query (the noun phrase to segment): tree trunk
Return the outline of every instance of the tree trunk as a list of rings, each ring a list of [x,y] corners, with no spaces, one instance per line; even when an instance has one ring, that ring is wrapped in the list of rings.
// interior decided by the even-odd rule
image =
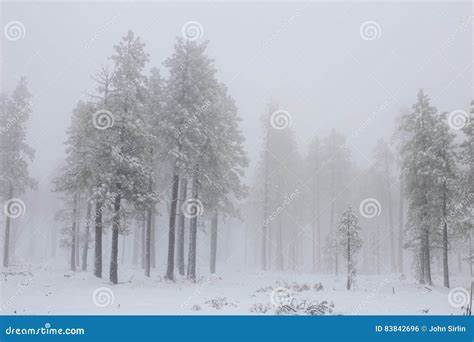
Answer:
[[[75,260],[76,266],[77,268],[80,264],[80,221],[81,220],[77,219],[76,228],[75,254]],[[78,207],[78,213],[77,211],[76,215],[79,215],[79,209]]]
[[[348,254],[347,273],[348,271],[347,278],[347,289],[348,291],[351,289],[352,281],[351,276],[352,278],[351,260],[351,256],[350,237],[350,233],[349,231],[350,227],[348,222],[347,227],[347,248]]]
[[[84,244],[82,258],[82,269],[83,271],[87,271],[88,254],[89,246],[89,230],[92,207],[91,203],[88,201],[87,205],[86,214],[85,228],[84,237]]]
[[[178,228],[177,251],[177,262],[179,274],[185,276],[184,250],[184,245],[185,223],[185,218],[184,213],[180,209],[178,219]],[[180,193],[179,195],[180,205],[181,207],[186,200],[187,192],[187,181],[186,177],[182,177],[180,184]]]
[[[95,209],[95,246],[94,269],[94,275],[99,278],[103,277],[102,276],[102,203],[96,200]]]
[[[443,211],[442,209],[443,217],[443,238],[442,242],[443,252],[443,275],[444,285],[446,288],[450,288],[449,281],[448,248],[448,235],[447,212],[447,200],[446,187],[446,183],[443,185],[445,186],[445,190],[443,194]]]
[[[424,250],[425,276],[425,280],[428,285],[432,285],[431,270],[430,249],[430,244],[429,233],[428,229],[425,228],[425,236],[424,240],[425,240],[424,246]]]
[[[148,209],[147,212],[146,224],[145,241],[145,268],[145,275],[146,277],[150,277],[151,260],[151,229],[152,213],[152,209]]]
[[[73,195],[73,209],[72,220],[73,218],[72,226],[71,247],[70,269],[75,272],[76,270],[76,251],[77,243],[76,245],[77,233],[76,231],[77,227],[77,201],[78,203],[77,194]]]
[[[311,210],[312,216],[312,271],[316,273],[316,248],[315,244],[316,242],[316,238],[315,209],[315,193],[316,189],[315,184],[315,177],[313,174],[312,200],[312,206]]]
[[[424,245],[421,245],[420,248],[419,254],[420,272],[420,282],[421,284],[425,284],[426,283],[425,278],[426,280],[425,273],[425,258]]]
[[[390,247],[390,251],[391,273],[396,272],[395,249],[395,241],[393,223],[393,213],[392,202],[390,184],[388,177],[389,176],[386,176],[387,182],[386,187],[387,191],[387,195],[389,223],[389,233]]]
[[[141,241],[141,268],[144,269],[145,269],[145,253],[146,247],[145,249],[146,234],[146,230],[147,222],[146,215],[144,215],[144,216],[141,227],[141,237],[140,235]]]
[[[116,196],[114,200],[114,213],[112,225],[112,236],[111,249],[110,272],[110,281],[114,284],[118,284],[118,241],[120,222],[121,193],[119,192]],[[119,191],[120,191],[120,183],[118,186]]]
[[[278,230],[277,251],[278,269],[283,272],[284,267],[284,263],[283,256],[284,252],[283,251],[283,236],[282,219],[281,215],[278,215]]]
[[[469,261],[470,271],[471,281],[473,278],[473,261],[472,244],[472,228],[469,233]],[[472,286],[471,284],[471,288],[472,290]]]
[[[136,225],[134,230],[133,243],[133,252],[132,261],[134,266],[138,266],[139,247],[140,241],[140,223],[138,219],[136,221]]]
[[[150,253],[151,251],[151,268],[156,268],[156,218],[155,211],[152,212],[151,221],[151,248]],[[155,209],[155,206],[153,206],[153,209]]]
[[[187,273],[187,278],[195,282],[196,278],[196,270],[197,236],[197,216],[194,214],[190,221],[190,228],[189,243]],[[193,177],[192,188],[192,198],[197,201],[198,197],[198,188],[197,190],[198,183],[197,179],[198,175],[198,171],[196,166]]]
[[[167,266],[166,278],[170,280],[174,280],[174,275],[175,241],[175,226],[177,211],[178,194],[179,186],[179,177],[176,163],[174,167],[172,187],[171,207],[169,225],[168,255]]]
[[[400,182],[400,189],[399,210],[399,231],[398,252],[398,262],[399,272],[403,273],[403,243],[404,237],[403,239],[404,231],[403,233],[404,227],[404,189],[403,184],[404,183]]]
[[[264,182],[264,194],[263,213],[262,236],[262,249],[261,253],[262,261],[262,270],[267,270],[267,229],[266,224],[268,217],[268,175],[269,169],[268,171],[269,166],[268,149],[268,141],[265,152]]]
[[[4,244],[3,265],[3,267],[8,267],[9,263],[9,252],[10,236],[11,218],[9,215],[5,215],[6,217],[5,235]],[[10,183],[9,189],[8,200],[12,199],[13,197],[13,187]]]
[[[211,231],[210,252],[210,273],[215,275],[216,271],[216,264],[217,248],[217,244],[218,222],[218,215],[217,208],[214,212],[212,219],[211,226]]]
[[[318,271],[321,272],[322,268],[322,253],[321,235],[320,204],[320,185],[319,176],[318,174],[316,185],[316,220],[317,226],[316,224],[317,232],[317,244],[318,266]]]
[[[145,241],[145,276],[150,277],[151,259],[151,255],[152,233],[152,217],[154,213],[153,209],[154,205],[147,210],[146,224]],[[153,186],[152,179],[151,181],[150,179],[149,188],[150,193],[153,192]]]

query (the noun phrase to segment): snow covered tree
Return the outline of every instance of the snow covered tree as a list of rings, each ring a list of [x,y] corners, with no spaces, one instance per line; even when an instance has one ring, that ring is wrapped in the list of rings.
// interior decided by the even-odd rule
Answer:
[[[110,279],[113,284],[118,284],[118,237],[121,230],[120,224],[121,216],[124,211],[122,200],[140,210],[148,209],[157,198],[156,194],[150,190],[150,184],[153,180],[150,151],[153,141],[153,137],[147,129],[145,116],[146,86],[146,78],[142,73],[149,56],[144,50],[144,43],[129,30],[119,44],[114,47],[115,53],[111,58],[114,62],[114,76],[111,83],[112,91],[109,107],[113,116],[114,124],[103,131],[107,146],[108,157],[106,161],[105,180],[107,191],[113,195],[113,212],[111,254],[110,265]]]
[[[440,209],[435,211],[437,214],[439,225],[441,228],[441,244],[443,256],[443,272],[444,286],[449,288],[449,274],[448,251],[449,245],[448,236],[452,234],[448,230],[448,226],[457,224],[458,215],[451,215],[454,211],[456,203],[458,200],[457,193],[458,189],[457,184],[458,180],[456,179],[458,174],[456,161],[455,144],[455,134],[451,132],[449,127],[446,123],[447,113],[442,113],[438,118],[436,129],[432,132],[434,145],[433,150],[434,158],[433,173],[435,187],[432,192],[431,202]]]
[[[102,268],[102,254],[101,250],[102,232],[102,212],[101,199],[105,189],[98,187],[100,176],[100,161],[106,156],[98,129],[94,127],[93,122],[94,113],[97,111],[96,105],[91,102],[79,101],[74,109],[72,113],[71,123],[67,131],[66,150],[66,156],[65,165],[61,168],[60,172],[54,180],[54,190],[65,194],[70,197],[74,197],[80,194],[85,194],[88,208],[95,199],[96,205],[95,220],[92,219],[91,209],[87,215],[85,224],[86,230],[95,221],[96,225],[95,247],[96,249],[94,274],[101,278]],[[88,246],[89,235],[88,230],[84,239],[85,244],[83,253],[83,267],[86,267]],[[76,231],[75,236],[79,236]]]
[[[281,110],[276,100],[271,99],[262,116],[264,130],[263,145],[263,150],[259,161],[255,188],[259,195],[263,216],[261,222],[261,246],[262,266],[264,270],[275,268],[282,271],[287,266],[294,270],[298,267],[298,260],[301,253],[299,246],[301,242],[298,228],[302,227],[304,218],[297,214],[298,210],[301,206],[300,187],[299,183],[303,178],[304,167],[302,159],[298,151],[293,130],[289,125],[280,127],[277,122],[291,119],[286,112]]]
[[[346,287],[349,291],[355,280],[356,268],[355,266],[356,262],[355,257],[362,245],[362,241],[359,235],[361,229],[358,224],[358,218],[350,205],[347,210],[343,212],[337,233],[338,238],[338,242],[341,248],[344,257],[347,263],[347,283]]]
[[[457,216],[457,226],[456,233],[463,238],[468,238],[469,244],[469,257],[468,259],[472,277],[473,271],[474,256],[472,248],[474,229],[474,213],[472,204],[474,197],[474,102],[472,100],[469,118],[462,130],[464,134],[464,139],[460,145],[461,150],[459,154],[460,167],[458,169],[458,194],[459,202],[455,209],[455,212]]]
[[[431,269],[431,253],[433,236],[437,233],[438,222],[436,220],[438,208],[432,204],[433,192],[436,187],[436,180],[433,176],[436,163],[436,151],[435,132],[438,126],[439,118],[436,114],[436,108],[430,105],[429,98],[421,89],[418,94],[418,101],[412,106],[412,112],[402,116],[399,128],[401,139],[401,156],[404,187],[408,202],[408,246],[415,249],[419,262],[419,278],[423,283],[432,284]]]
[[[31,102],[32,96],[29,91],[27,86],[27,82],[25,78],[21,78],[9,99],[5,93],[0,96],[0,188],[0,195],[7,201],[11,200],[25,192],[27,189],[36,187],[36,182],[29,176],[28,163],[32,161],[34,157],[34,150],[26,144],[26,123],[31,113]],[[7,268],[9,264],[10,236],[10,229],[12,217],[16,215],[6,215],[5,224],[4,246],[3,257],[3,266]],[[7,210],[14,210],[15,203],[11,202],[8,206]]]
[[[322,170],[325,185],[324,190],[330,203],[329,222],[329,230],[330,240],[336,239],[335,232],[335,222],[338,211],[342,209],[339,199],[342,194],[347,192],[347,183],[351,165],[350,152],[345,144],[345,137],[340,134],[333,128],[328,136],[323,141],[321,149],[322,155],[322,162],[324,166]],[[337,248],[337,244],[335,244],[335,249],[329,257],[331,261],[331,268],[333,268],[336,275],[339,273],[338,256],[339,252]]]
[[[203,206],[211,212],[211,229],[210,270],[212,274],[216,272],[218,219],[219,215],[224,219],[228,217],[238,217],[238,211],[234,203],[246,196],[246,187],[241,183],[241,179],[244,175],[244,169],[248,164],[246,153],[243,146],[244,139],[239,127],[240,119],[234,100],[228,94],[225,86],[220,84],[210,105],[200,116],[201,125],[207,128],[205,132],[207,139],[200,152],[200,163],[199,184],[202,195]]]
[[[321,271],[321,263],[322,259],[321,254],[321,250],[322,246],[321,241],[321,213],[320,209],[321,197],[321,175],[322,171],[321,152],[321,148],[319,138],[315,136],[310,145],[307,157],[307,163],[309,174],[311,178],[311,200],[308,202],[311,203],[310,216],[311,214],[312,238],[312,268],[314,273],[316,270]]]
[[[394,161],[394,156],[386,142],[383,140],[379,140],[375,148],[375,164],[374,168],[377,173],[377,175],[382,181],[383,194],[385,195],[388,215],[388,225],[390,248],[390,268],[392,272],[396,272],[395,249],[395,242],[394,227],[393,212],[392,191],[391,186],[393,182],[393,178],[391,170],[393,169]]]
[[[164,62],[170,76],[166,83],[166,99],[162,119],[164,140],[173,159],[173,177],[171,191],[167,271],[166,276],[169,280],[174,278],[175,241],[175,230],[179,183],[184,183],[184,178],[190,178],[192,185],[190,201],[194,203],[206,202],[206,193],[214,192],[212,210],[216,210],[228,193],[239,194],[239,182],[242,165],[242,159],[246,163],[242,148],[243,139],[238,128],[237,110],[225,87],[215,79],[216,70],[213,62],[205,53],[207,43],[199,43],[177,39],[174,54]],[[197,215],[192,215],[190,223],[190,232],[187,277],[194,281],[196,274],[196,261]],[[182,228],[185,221],[179,220],[179,246],[182,244]],[[179,259],[183,253],[182,248],[179,247]],[[186,190],[182,186],[182,194]]]
[[[157,68],[152,68],[150,76],[147,83],[147,89],[146,110],[145,121],[147,125],[147,129],[152,137],[151,145],[149,148],[149,158],[151,162],[152,174],[152,179],[149,185],[150,192],[156,191],[156,182],[159,160],[164,159],[167,153],[167,146],[162,143],[163,127],[162,119],[164,100],[164,82]],[[154,261],[154,239],[156,206],[153,201],[147,210],[145,236],[145,256],[144,261],[145,275],[150,277],[150,269]]]
[[[166,97],[162,120],[164,128],[163,137],[171,157],[173,166],[171,189],[167,269],[166,278],[174,280],[175,238],[175,230],[180,174],[188,173],[193,175],[201,145],[206,141],[202,131],[200,123],[200,116],[206,109],[212,99],[213,90],[217,88],[217,82],[214,76],[216,71],[210,58],[205,55],[207,43],[199,44],[194,42],[177,39],[173,55],[165,61],[164,65],[168,68],[169,74],[165,89]],[[197,194],[197,178],[194,182],[193,196]],[[191,230],[193,230],[193,224],[197,219],[191,222]],[[196,249],[191,246],[192,254]],[[194,244],[192,237],[189,243]],[[191,232],[193,238],[196,232]]]

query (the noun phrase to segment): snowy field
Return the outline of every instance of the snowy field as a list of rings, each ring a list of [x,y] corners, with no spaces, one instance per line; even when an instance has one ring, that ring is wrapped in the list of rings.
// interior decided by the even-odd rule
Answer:
[[[405,275],[377,276],[359,275],[355,288],[350,292],[345,289],[345,278],[325,275],[280,273],[244,273],[234,272],[219,276],[203,277],[195,284],[181,278],[172,283],[156,275],[146,280],[141,269],[122,270],[119,278],[121,282],[113,287],[108,281],[95,278],[88,272],[71,273],[49,268],[22,268],[12,267],[7,270],[3,270],[1,280],[2,314],[61,314],[94,314],[199,315],[308,314],[308,308],[317,308],[319,314],[346,315],[368,315],[372,314],[385,315],[462,315],[462,309],[452,307],[448,301],[448,290],[440,286],[427,286],[417,285],[414,279]],[[283,291],[289,304],[282,310],[275,306],[275,293]],[[453,286],[467,286],[468,278],[458,279],[452,279]]]

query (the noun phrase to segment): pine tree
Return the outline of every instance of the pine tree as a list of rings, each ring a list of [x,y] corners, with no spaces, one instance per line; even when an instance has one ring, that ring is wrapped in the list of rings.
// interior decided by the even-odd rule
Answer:
[[[448,230],[448,226],[456,223],[457,216],[451,215],[458,199],[456,195],[457,189],[457,174],[458,174],[456,162],[455,143],[455,134],[451,132],[449,127],[446,123],[447,113],[439,115],[436,129],[432,132],[434,144],[434,150],[433,148],[434,158],[433,177],[435,177],[435,188],[433,189],[431,201],[440,209],[436,211],[439,221],[439,225],[442,231],[441,236],[441,243],[443,254],[443,272],[444,286],[449,288],[449,270],[448,255],[449,243],[448,238],[449,234]]]
[[[316,136],[311,143],[307,159],[307,163],[311,179],[311,200],[308,202],[311,203],[311,208],[312,240],[312,260],[313,265],[312,267],[314,273],[317,270],[321,271],[321,263],[322,259],[321,254],[321,215],[320,211],[321,193],[321,175],[322,171],[321,154],[321,148],[319,139]]]
[[[405,191],[408,201],[408,246],[415,249],[418,255],[420,278],[423,283],[432,284],[431,269],[431,251],[433,240],[437,225],[436,218],[437,207],[431,201],[433,191],[436,187],[436,180],[433,174],[436,163],[436,145],[434,135],[439,119],[436,113],[436,108],[430,105],[429,99],[421,89],[418,94],[418,101],[412,106],[412,112],[402,116],[399,130],[402,136],[401,155],[403,174],[403,181],[405,185]]]
[[[383,140],[379,140],[375,148],[375,169],[378,175],[382,179],[383,187],[383,192],[386,198],[388,217],[388,224],[390,247],[390,258],[391,272],[396,272],[395,249],[395,241],[393,217],[393,211],[392,194],[391,185],[393,182],[391,170],[393,168],[394,160],[394,156],[386,142]]]
[[[128,203],[138,210],[147,210],[156,199],[156,194],[150,190],[150,184],[153,180],[153,175],[150,157],[150,148],[153,142],[153,137],[147,129],[146,118],[146,78],[142,73],[149,56],[144,50],[144,43],[130,30],[118,45],[114,46],[115,53],[111,58],[114,62],[114,76],[111,84],[113,93],[110,99],[109,107],[114,119],[114,124],[101,132],[106,133],[108,157],[106,161],[105,176],[105,182],[108,193],[113,194],[113,204],[112,237],[110,267],[110,279],[113,284],[118,284],[118,237],[121,230],[121,221],[125,210],[123,206]]]
[[[26,123],[31,113],[31,102],[32,96],[28,90],[27,83],[25,78],[21,78],[9,99],[5,93],[0,96],[0,173],[0,193],[2,197],[8,201],[22,194],[27,190],[36,186],[36,182],[29,176],[28,163],[32,161],[34,157],[34,150],[26,144]],[[3,266],[8,267],[9,263],[10,237],[11,215],[6,215],[5,224],[4,246],[3,259]]]
[[[216,187],[224,194],[228,192],[225,182],[233,176],[233,161],[228,161],[236,156],[231,149],[241,148],[241,136],[235,136],[237,119],[235,106],[232,101],[227,95],[227,90],[215,77],[216,70],[212,61],[205,53],[207,43],[200,44],[193,42],[178,39],[175,45],[175,51],[172,57],[165,61],[165,65],[169,70],[170,76],[166,83],[166,98],[163,119],[165,141],[172,156],[173,174],[171,190],[171,196],[167,271],[166,278],[174,279],[175,240],[175,220],[177,209],[179,184],[185,177],[191,179],[192,189],[189,200],[195,203],[206,201],[206,194],[211,188]],[[194,281],[196,274],[196,266],[197,228],[198,216],[191,217],[188,262],[188,278]],[[219,198],[215,200],[214,207],[211,211],[219,205]],[[225,149],[225,153],[219,152]]]
[[[335,226],[336,214],[341,208],[338,200],[342,194],[347,190],[347,181],[350,170],[351,163],[350,158],[350,153],[345,144],[345,137],[339,134],[334,128],[327,138],[323,140],[322,149],[322,161],[324,166],[322,170],[325,184],[325,189],[330,205],[329,240],[336,240],[335,231]],[[336,276],[339,272],[338,252],[338,246],[336,243],[333,251],[333,255],[329,256],[331,260],[331,268],[333,267]]]
[[[350,290],[355,280],[356,268],[356,262],[355,258],[362,245],[362,241],[359,235],[361,229],[358,224],[358,218],[350,205],[347,210],[343,212],[340,222],[337,234],[339,244],[343,253],[343,255],[347,263],[347,282],[346,289]]]

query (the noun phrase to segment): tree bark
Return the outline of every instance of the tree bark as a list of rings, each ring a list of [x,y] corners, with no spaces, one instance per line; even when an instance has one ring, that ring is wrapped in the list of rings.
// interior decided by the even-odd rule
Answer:
[[[74,194],[73,197],[73,208],[72,221],[73,219],[72,225],[71,246],[71,250],[70,267],[71,271],[76,271],[76,249],[77,245],[76,243],[76,239],[77,231],[76,233],[77,225],[77,204],[78,200],[76,194]]]
[[[396,271],[395,250],[395,241],[393,223],[393,214],[392,201],[390,181],[388,174],[388,162],[385,162],[386,166],[386,186],[388,207],[389,225],[389,233],[390,247],[390,251],[391,271],[392,273]]]
[[[217,208],[214,212],[212,219],[211,226],[211,231],[210,252],[210,273],[215,275],[216,271],[216,267],[217,245],[218,223],[218,215]]]
[[[347,227],[347,246],[348,256],[347,273],[348,271],[347,280],[347,290],[349,291],[351,288],[352,282],[352,278],[351,259],[351,254],[350,237],[350,233],[349,231],[350,227],[348,222]]]
[[[9,215],[5,215],[6,217],[5,233],[4,246],[3,263],[3,267],[8,267],[9,263],[9,252],[10,236],[11,218]],[[9,188],[9,189],[8,200],[9,200],[13,198],[13,187],[10,183]]]
[[[398,262],[399,272],[403,273],[403,243],[404,237],[403,239],[404,232],[403,234],[404,226],[404,187],[402,181],[400,183],[400,189],[399,210],[399,231],[398,252]]]
[[[177,262],[179,274],[185,276],[184,250],[184,245],[185,223],[185,217],[181,209],[178,217],[178,228],[177,251]],[[180,207],[185,202],[187,194],[187,180],[185,176],[181,179],[179,199],[180,201]]]
[[[144,269],[145,269],[145,255],[146,249],[145,244],[146,238],[146,234],[147,218],[145,214],[144,216],[141,227],[141,268]]]
[[[282,272],[284,268],[283,249],[283,238],[282,215],[280,215],[282,214],[278,215],[278,224],[277,251],[278,269]],[[295,261],[293,258],[293,262]]]
[[[94,275],[99,278],[103,277],[102,276],[102,202],[97,200],[96,199],[95,208],[95,246],[94,269]]]
[[[268,149],[268,140],[265,152],[264,180],[264,194],[263,213],[262,236],[262,249],[261,253],[262,261],[262,270],[267,270],[267,231],[266,222],[268,218],[268,177],[269,169],[268,171],[269,166]]]
[[[152,213],[152,209],[148,209],[147,212],[146,226],[145,239],[145,275],[146,277],[150,277],[151,260],[151,229]]]
[[[429,232],[427,228],[425,226],[425,234],[424,241],[425,239],[424,246],[424,251],[425,277],[425,281],[428,285],[432,285],[431,270],[430,249],[430,243]]]
[[[114,200],[114,215],[112,225],[112,236],[111,249],[110,270],[110,281],[114,284],[118,284],[118,241],[120,222],[121,195],[120,192],[120,183],[117,187],[119,191]]]
[[[167,267],[166,278],[170,280],[174,280],[174,262],[175,254],[175,227],[177,211],[178,194],[179,186],[179,176],[176,163],[175,165],[173,174],[172,191],[170,216],[169,225],[168,253]]]
[[[92,207],[91,203],[88,201],[87,205],[86,214],[85,230],[84,239],[84,244],[82,258],[82,269],[83,271],[87,271],[88,254],[89,246],[89,230]]]
[[[151,221],[151,251],[150,249],[151,257],[151,268],[156,268],[156,220],[156,216],[154,211],[152,212]],[[153,209],[155,209],[155,206],[153,206]]]
[[[448,253],[448,234],[447,211],[447,197],[446,190],[447,192],[446,182],[444,183],[443,202],[443,208],[442,212],[443,216],[443,240],[442,244],[443,248],[443,274],[444,285],[447,289],[450,287],[449,282],[449,276]]]
[[[197,221],[198,217],[194,214],[190,221],[189,247],[188,253],[187,278],[193,281],[197,280],[196,279],[196,264],[197,242]],[[196,166],[193,177],[192,188],[192,198],[196,200],[198,199],[198,181],[197,179],[198,175],[198,171]]]

